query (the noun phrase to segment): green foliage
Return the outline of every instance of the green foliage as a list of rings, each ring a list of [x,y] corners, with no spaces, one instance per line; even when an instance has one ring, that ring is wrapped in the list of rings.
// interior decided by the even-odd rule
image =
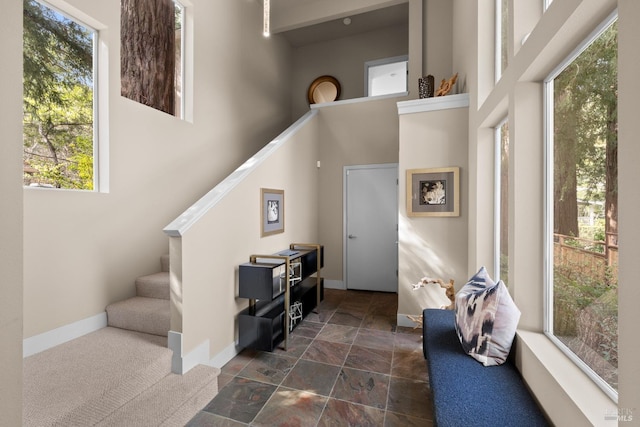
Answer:
[[[576,346],[574,338],[590,347],[595,353],[615,367],[618,355],[617,342],[618,333],[617,328],[618,310],[617,279],[612,278],[614,267],[608,267],[604,277],[597,278],[592,274],[588,273],[589,269],[579,265],[564,265],[554,267],[554,304],[553,308],[554,318],[554,334],[567,342],[570,348],[580,356],[585,356],[580,346]],[[598,373],[612,381],[613,375]]]
[[[554,80],[554,112],[555,116],[554,143],[558,159],[555,163],[554,182],[556,189],[556,202],[560,208],[558,215],[571,217],[574,213],[575,205],[565,202],[565,198],[572,199],[578,198],[587,203],[604,201],[608,196],[605,191],[608,171],[617,171],[617,158],[608,158],[607,152],[615,152],[617,144],[617,25],[616,22],[607,29],[566,68]],[[577,232],[577,228],[556,229],[559,234],[569,234],[571,230]],[[617,195],[616,182],[609,182],[609,191]],[[555,221],[567,227],[572,221],[559,221]]]
[[[563,239],[565,252],[554,263],[553,304],[553,333],[602,378],[613,387],[617,388],[617,327],[618,321],[617,267],[610,253],[606,253],[605,238],[607,232],[617,234],[617,23],[608,28],[567,67],[554,81],[554,157],[554,184],[555,190],[554,223],[556,233],[575,237]],[[588,224],[581,224],[577,219],[589,217]]]
[[[91,31],[33,0],[26,0],[22,3],[24,8],[23,59],[24,66],[23,135],[25,171],[25,184],[47,185],[59,188],[93,189],[93,37]]]

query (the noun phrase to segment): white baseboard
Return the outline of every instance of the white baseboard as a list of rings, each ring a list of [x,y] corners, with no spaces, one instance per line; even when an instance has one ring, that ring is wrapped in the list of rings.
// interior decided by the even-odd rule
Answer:
[[[89,333],[94,332],[107,326],[107,314],[104,312],[97,315],[54,329],[50,331],[27,338],[23,340],[23,357],[27,357],[80,337]]]
[[[171,369],[173,373],[183,375],[199,364],[209,364],[209,353],[210,345],[208,339],[204,341],[193,350],[187,354],[183,355],[182,333],[173,331],[169,331],[168,336],[168,348],[173,351],[172,361],[172,365]]]
[[[221,368],[238,354],[242,349],[236,343],[232,343],[212,358],[209,359],[209,339],[204,342],[185,357],[180,357],[182,346],[182,334],[174,331],[169,331],[168,342],[168,347],[173,350],[172,369],[173,373],[183,374],[198,364],[205,364],[212,367]]]
[[[324,288],[327,289],[331,289],[346,290],[346,287],[344,282],[339,280],[331,280],[325,279],[324,282]]]
[[[217,368],[221,368],[227,363],[235,357],[243,348],[238,347],[237,343],[232,343],[217,354],[209,361],[209,365]]]
[[[413,328],[417,326],[418,326],[418,324],[407,317],[407,315],[398,313],[397,316],[397,326],[404,327],[409,327]]]

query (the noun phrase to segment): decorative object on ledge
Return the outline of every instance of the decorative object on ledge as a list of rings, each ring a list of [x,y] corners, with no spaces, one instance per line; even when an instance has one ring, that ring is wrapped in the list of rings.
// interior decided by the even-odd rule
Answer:
[[[457,80],[458,74],[456,73],[448,80],[443,79],[441,82],[440,86],[437,91],[436,90],[435,96],[443,96],[448,94],[453,88],[453,87]]]
[[[267,189],[263,188],[261,190],[261,237],[263,237],[284,232],[284,190]]]
[[[421,169],[409,169],[406,173],[406,180],[407,193],[406,197],[407,209],[407,215],[411,217],[448,217],[459,216],[459,201],[460,197],[459,190],[459,167],[449,167],[445,168]]]
[[[455,295],[454,280],[450,279],[448,283],[446,283],[440,279],[436,279],[427,277],[423,277],[418,283],[412,285],[412,290],[417,290],[421,288],[425,288],[428,284],[435,283],[439,284],[439,286],[445,290],[445,294],[451,303],[447,306],[440,306],[441,309],[449,310],[453,310],[455,307]],[[406,315],[410,320],[414,322],[416,326],[413,328],[416,329],[422,326],[423,320],[422,315],[416,316],[410,315]]]
[[[427,76],[419,78],[418,87],[419,85],[419,99],[429,98],[434,96],[434,75],[427,75]]]
[[[309,104],[332,102],[338,99],[341,93],[341,85],[335,77],[326,75],[316,78],[309,87],[307,96]]]

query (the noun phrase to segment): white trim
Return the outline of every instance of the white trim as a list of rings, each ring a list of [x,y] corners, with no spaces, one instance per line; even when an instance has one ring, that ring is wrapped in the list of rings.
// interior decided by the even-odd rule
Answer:
[[[23,358],[25,358],[64,343],[101,329],[107,326],[107,314],[104,312],[97,315],[33,336],[23,340]]]
[[[357,104],[366,102],[382,100],[392,98],[401,98],[409,95],[408,91],[403,93],[399,93],[383,95],[369,97],[355,98],[323,103],[313,104],[309,105],[311,110],[315,110],[327,107],[345,105],[353,104]]]
[[[495,30],[494,45],[494,79],[496,83],[500,80],[503,72],[502,68],[502,46],[503,42],[502,37],[502,0],[495,0],[494,4],[495,12],[494,10],[495,19],[494,32]]]
[[[173,331],[169,331],[167,345],[173,352],[171,366],[171,373],[182,374],[182,334],[178,332]]]
[[[227,363],[240,353],[242,349],[237,343],[232,343],[229,345],[209,360],[208,365],[218,368],[221,368]]]
[[[399,115],[443,110],[447,109],[464,108],[469,107],[469,94],[465,93],[461,94],[451,95],[435,97],[406,101],[397,102],[398,113]]]
[[[200,199],[192,205],[177,218],[164,228],[164,232],[171,237],[178,237],[182,235],[212,208],[220,202],[224,197],[228,193],[256,168],[260,164],[264,161],[310,120],[318,113],[313,110],[307,113],[277,137],[261,149],[258,153],[248,160],[217,185]]]
[[[618,11],[616,9],[608,15],[606,19],[601,23],[562,61],[558,65],[547,77],[543,82],[547,83],[553,80],[566,68],[599,37],[618,19]]]
[[[344,281],[340,280],[333,280],[325,279],[324,282],[324,287],[325,289],[329,289],[346,290],[346,286]]]
[[[182,333],[172,331],[168,331],[167,347],[173,351],[171,371],[174,373],[182,375],[186,373],[199,364],[209,365],[209,350],[210,346],[208,338],[186,355],[183,355]]]
[[[518,329],[516,333],[517,337],[517,352],[531,352],[533,359],[527,357],[528,365],[519,367],[523,370],[529,370],[536,375],[546,373],[554,384],[550,385],[545,379],[531,378],[527,383],[535,396],[540,396],[542,407],[549,396],[558,397],[556,389],[565,394],[567,399],[589,421],[589,425],[600,426],[618,426],[617,420],[609,420],[605,419],[606,414],[617,414],[617,405],[603,389],[593,382],[589,376],[568,358],[563,356],[562,350],[543,334],[537,332]],[[563,409],[556,405],[550,405],[551,411],[562,411]],[[576,420],[575,425],[583,425],[580,420]],[[561,401],[565,401],[565,396],[562,396]],[[549,417],[554,414],[548,413]],[[550,388],[554,389],[551,393]]]

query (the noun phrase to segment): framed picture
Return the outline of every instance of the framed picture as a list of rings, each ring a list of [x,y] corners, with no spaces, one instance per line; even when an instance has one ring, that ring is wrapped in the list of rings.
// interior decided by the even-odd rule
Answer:
[[[284,190],[267,189],[263,188],[261,190],[261,236],[263,237],[284,232]]]
[[[432,216],[436,217],[455,216],[460,216],[459,209],[460,192],[459,179],[459,167],[448,167],[446,168],[420,169],[413,169],[407,170],[407,195],[406,199],[408,216],[417,217],[427,217]]]

